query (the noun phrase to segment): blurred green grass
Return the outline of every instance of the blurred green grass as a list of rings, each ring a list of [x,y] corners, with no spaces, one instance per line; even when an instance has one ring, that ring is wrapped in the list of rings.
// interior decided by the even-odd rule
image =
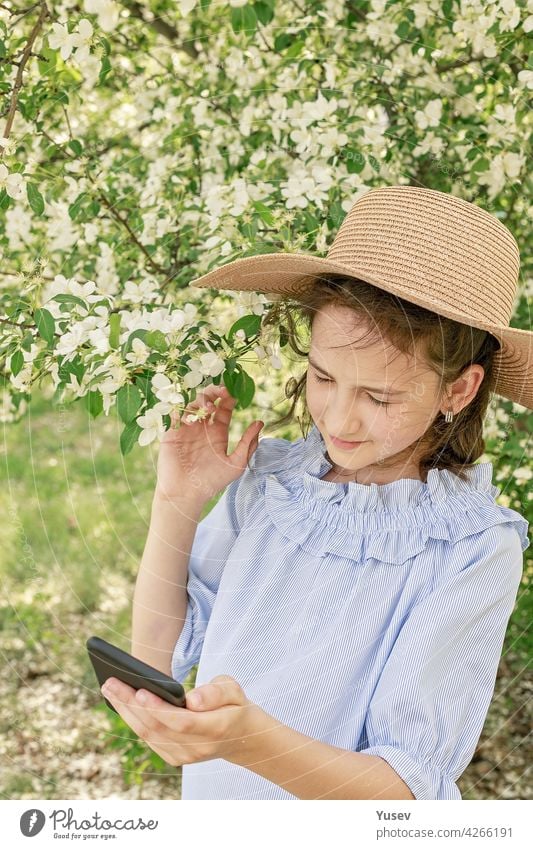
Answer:
[[[26,415],[18,424],[4,424],[1,451],[0,511],[4,519],[0,533],[0,577],[2,585],[0,604],[0,651],[13,673],[2,690],[2,711],[7,729],[16,711],[17,692],[27,679],[41,681],[45,675],[61,682],[60,698],[68,729],[77,724],[90,726],[102,704],[84,642],[93,633],[129,651],[131,628],[131,605],[134,586],[147,535],[156,476],[157,450],[136,448],[124,458],[120,453],[119,438],[123,426],[114,410],[93,420],[79,401],[67,408],[54,407],[42,389],[35,389]],[[122,723],[122,794],[132,785],[151,780],[153,798],[179,798],[180,771],[166,764],[130,731],[126,736]],[[44,791],[48,796],[53,769],[47,764],[41,785],[29,773],[0,787],[0,797],[11,798],[13,793],[36,798]],[[104,708],[109,730],[101,744],[106,751],[116,748],[120,720]],[[80,685],[89,703],[75,704],[72,683]],[[184,683],[194,681],[196,666]],[[68,781],[63,780],[64,793],[68,793]]]

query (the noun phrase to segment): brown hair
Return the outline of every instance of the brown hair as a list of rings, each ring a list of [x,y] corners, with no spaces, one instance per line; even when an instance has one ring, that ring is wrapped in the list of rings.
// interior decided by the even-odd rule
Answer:
[[[454,418],[452,423],[447,423],[442,413],[438,414],[426,432],[411,448],[420,451],[419,474],[424,483],[431,468],[448,469],[464,481],[468,478],[465,472],[484,452],[483,424],[494,383],[494,354],[500,347],[498,340],[488,332],[446,318],[372,285],[361,279],[333,274],[317,278],[309,291],[296,297],[283,294],[272,304],[263,318],[263,325],[273,325],[280,328],[280,347],[287,345],[299,356],[307,357],[308,353],[300,338],[298,323],[300,319],[309,340],[314,318],[320,309],[329,304],[352,309],[367,322],[370,315],[373,326],[363,338],[380,339],[385,338],[400,352],[411,355],[420,342],[428,366],[441,377],[442,385],[447,386],[455,381],[470,364],[480,364],[484,370],[484,376],[475,396]],[[292,400],[289,412],[263,428],[262,436],[296,419],[305,438],[312,423],[305,399],[306,370],[300,378],[291,377],[285,386],[285,397]],[[303,404],[303,417],[296,416],[295,410],[300,398]]]

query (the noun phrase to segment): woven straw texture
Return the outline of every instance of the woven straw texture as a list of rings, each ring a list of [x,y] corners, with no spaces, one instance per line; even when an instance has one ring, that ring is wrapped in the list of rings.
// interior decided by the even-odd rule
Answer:
[[[389,292],[443,316],[491,332],[502,345],[495,358],[496,393],[533,410],[533,332],[509,327],[515,302],[520,268],[519,248],[510,231],[494,216],[473,203],[446,193],[421,187],[390,186],[371,189],[356,199],[340,227],[325,258],[299,252],[262,254],[236,260],[211,271],[191,283],[197,287],[283,294],[296,298],[315,284],[322,274],[335,273],[358,277]]]

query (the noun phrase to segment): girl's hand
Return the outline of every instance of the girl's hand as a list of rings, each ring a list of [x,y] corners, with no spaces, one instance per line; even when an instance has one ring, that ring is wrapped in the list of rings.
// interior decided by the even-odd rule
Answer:
[[[136,690],[118,679],[108,678],[100,690],[135,733],[149,745],[169,765],[176,766],[220,758],[242,762],[248,742],[251,747],[262,726],[262,718],[267,716],[260,707],[249,701],[237,681],[228,675],[220,675],[186,694],[187,708],[180,708],[172,705],[147,690]],[[195,695],[201,696],[202,703],[198,705],[194,703]]]
[[[243,474],[249,460],[257,448],[259,432],[263,426],[262,422],[253,421],[244,432],[234,451],[228,455],[228,440],[229,428],[236,400],[225,387],[212,384],[201,391],[181,416],[171,412],[171,428],[162,435],[158,459],[156,495],[167,500],[187,501],[191,499],[202,502],[206,502]],[[206,418],[190,421],[189,417],[193,418],[206,414]]]

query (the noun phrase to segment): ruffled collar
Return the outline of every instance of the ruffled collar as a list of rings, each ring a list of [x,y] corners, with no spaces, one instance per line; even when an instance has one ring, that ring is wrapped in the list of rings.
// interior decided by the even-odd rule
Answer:
[[[327,501],[342,501],[345,507],[365,512],[376,510],[397,510],[429,500],[435,504],[457,494],[470,492],[474,490],[487,494],[493,498],[500,494],[500,489],[492,484],[493,466],[490,462],[481,463],[465,471],[469,480],[463,481],[451,471],[444,469],[429,469],[426,483],[418,479],[404,478],[384,484],[366,484],[349,481],[344,483],[320,480],[334,465],[327,459],[327,450],[325,442],[317,426],[313,425],[307,439],[302,439],[301,456],[306,466],[302,478],[304,489],[312,495]]]
[[[403,478],[386,484],[326,481],[321,479],[332,467],[332,463],[328,460],[326,444],[317,426],[313,424],[308,436],[290,444],[284,440],[272,440],[280,450],[268,452],[268,457],[261,458],[261,452],[256,452],[257,463],[255,469],[260,472],[273,473],[294,491],[301,489],[311,497],[331,504],[336,503],[344,509],[357,512],[390,511],[394,512],[429,501],[436,504],[459,495],[466,495],[475,491],[489,496],[492,500],[500,494],[500,489],[492,484],[493,464],[486,461],[466,470],[468,481],[463,481],[447,469],[429,469],[426,483],[418,479]]]
[[[345,556],[348,550],[354,558],[374,556],[385,562],[401,563],[424,548],[429,538],[449,540],[453,542],[497,524],[514,523],[520,537],[523,551],[528,547],[528,523],[519,513],[494,501],[501,490],[492,484],[493,467],[491,462],[480,463],[466,471],[467,480],[463,481],[448,470],[430,469],[426,481],[404,478],[386,484],[324,481],[320,478],[333,467],[326,456],[327,449],[319,429],[314,424],[307,437],[293,442],[277,438],[261,440],[250,464],[257,478],[267,512],[280,532],[309,552],[323,556],[329,552]],[[259,501],[253,506],[259,509]]]

